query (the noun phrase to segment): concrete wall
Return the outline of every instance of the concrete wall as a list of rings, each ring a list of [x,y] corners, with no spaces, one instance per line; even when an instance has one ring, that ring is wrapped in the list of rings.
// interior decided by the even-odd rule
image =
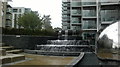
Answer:
[[[40,44],[38,45],[42,44],[46,44],[47,40],[56,40],[57,38],[58,37],[53,37],[47,36],[43,37],[39,36],[27,36],[21,35],[23,36],[9,35],[3,35],[2,38],[2,42],[6,44],[6,45],[10,45],[15,47],[16,48],[29,49],[35,49],[35,45]]]

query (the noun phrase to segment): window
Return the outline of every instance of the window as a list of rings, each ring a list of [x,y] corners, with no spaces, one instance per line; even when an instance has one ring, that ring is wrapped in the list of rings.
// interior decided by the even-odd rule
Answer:
[[[18,12],[18,9],[13,9],[13,12]]]
[[[72,7],[76,7],[81,6],[81,2],[73,2],[71,3]]]
[[[82,20],[79,18],[72,18],[72,23],[82,23],[80,21]]]
[[[93,7],[89,8],[84,8],[82,12],[84,17],[96,17],[96,8],[91,8]]]
[[[21,9],[19,9],[19,12],[21,12]]]
[[[96,20],[83,20],[83,27],[81,28],[86,29],[96,29],[97,27]]]

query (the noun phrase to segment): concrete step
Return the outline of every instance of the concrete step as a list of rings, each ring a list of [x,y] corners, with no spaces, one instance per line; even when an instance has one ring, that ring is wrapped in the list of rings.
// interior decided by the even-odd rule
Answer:
[[[5,51],[8,53],[18,54],[23,52],[24,51],[20,49],[17,49],[13,50]]]
[[[6,50],[4,49],[0,49],[0,56],[5,56],[6,54]]]
[[[0,47],[5,46],[5,43],[0,43]]]
[[[0,48],[1,49],[5,49],[7,52],[7,50],[11,50],[15,48],[12,46],[3,46],[1,47]]]
[[[5,56],[0,56],[0,61],[3,61],[1,62],[0,63],[1,64],[3,64],[10,63],[18,61],[25,60],[25,56],[23,55],[13,54],[9,54]]]

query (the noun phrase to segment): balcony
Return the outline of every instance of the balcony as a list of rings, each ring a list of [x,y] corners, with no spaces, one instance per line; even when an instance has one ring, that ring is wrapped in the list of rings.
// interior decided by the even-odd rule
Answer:
[[[72,18],[72,23],[81,23],[81,18]]]
[[[5,24],[6,27],[11,27],[11,22],[6,22],[6,26]]]
[[[81,16],[81,10],[72,10],[72,15],[75,16]]]
[[[96,2],[82,2],[82,6],[96,6]]]
[[[97,5],[96,2],[98,0],[82,0],[82,6],[96,6]]]
[[[70,21],[70,19],[62,19],[62,21],[67,22],[65,21]]]
[[[82,13],[83,13],[82,16],[85,17],[96,17],[97,13],[96,14],[96,10],[83,10]]]
[[[81,21],[73,21],[70,23],[75,24],[81,24]]]
[[[62,26],[63,31],[64,30],[67,30],[71,28],[68,26]]]
[[[11,9],[8,8],[6,11],[7,14],[11,14],[12,13]]]
[[[65,22],[63,22],[62,25],[65,26],[69,26],[69,23]]]
[[[12,8],[10,4],[7,4],[7,8]]]
[[[72,2],[71,5],[73,7],[81,7],[81,2]]]
[[[74,30],[81,30],[81,26],[72,26],[71,29]]]
[[[63,7],[70,7],[70,4],[66,3],[67,4],[62,4]]]
[[[62,14],[70,14],[70,11],[63,11]]]
[[[7,15],[6,18],[6,20],[11,20],[13,18],[9,15]]]
[[[114,10],[101,10],[101,21],[105,23],[102,24],[110,24],[107,22],[111,22],[115,21],[120,20],[120,14],[118,9]]]
[[[82,29],[89,29],[89,30],[93,29],[97,29],[97,25],[95,20],[84,20],[83,23]]]

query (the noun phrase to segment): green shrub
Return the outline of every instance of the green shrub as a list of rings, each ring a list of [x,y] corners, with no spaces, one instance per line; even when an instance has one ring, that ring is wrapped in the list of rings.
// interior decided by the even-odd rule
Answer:
[[[56,36],[58,34],[56,32],[47,30],[34,30],[26,29],[22,29],[8,28],[3,28],[2,30],[2,34],[7,35],[33,35],[46,36]]]

